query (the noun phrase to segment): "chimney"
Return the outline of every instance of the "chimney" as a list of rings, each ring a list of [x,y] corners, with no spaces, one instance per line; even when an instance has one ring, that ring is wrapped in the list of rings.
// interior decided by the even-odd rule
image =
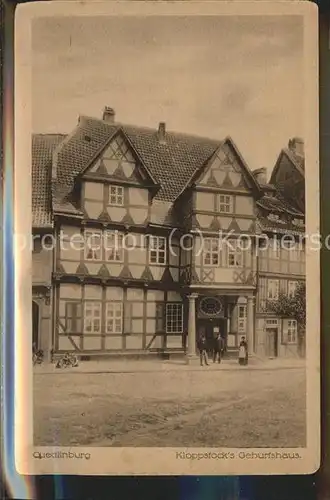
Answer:
[[[257,181],[258,183],[262,185],[266,185],[267,183],[267,169],[264,167],[257,169],[252,172],[254,177]]]
[[[290,139],[288,145],[289,149],[297,155],[303,157],[304,157],[304,143],[303,139],[297,137],[293,137],[295,138]]]
[[[161,144],[164,144],[166,141],[166,124],[165,122],[161,122],[159,123],[158,132],[158,139]]]
[[[103,118],[102,116],[103,121],[107,122],[108,123],[114,123],[115,119],[115,111],[113,108],[106,106],[105,107],[103,113]]]

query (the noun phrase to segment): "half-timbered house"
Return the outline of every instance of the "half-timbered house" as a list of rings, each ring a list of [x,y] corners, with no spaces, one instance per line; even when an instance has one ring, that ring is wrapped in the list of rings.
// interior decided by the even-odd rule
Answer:
[[[39,319],[34,315],[34,337],[42,348],[53,348],[56,353],[74,351],[82,356],[119,353],[186,352],[188,360],[193,360],[196,353],[196,339],[202,332],[211,340],[219,331],[224,336],[228,353],[236,354],[241,336],[246,335],[250,352],[265,356],[296,354],[293,349],[272,348],[267,326],[276,320],[263,311],[262,303],[276,281],[292,294],[294,280],[304,278],[304,257],[299,254],[294,262],[283,254],[280,259],[269,253],[259,258],[257,236],[263,231],[274,234],[274,227],[287,231],[303,231],[303,212],[286,200],[280,189],[260,179],[260,172],[251,172],[231,137],[220,141],[167,131],[164,122],[156,130],[117,123],[112,108],[105,108],[103,119],[80,117],[76,128],[67,136],[34,136],[33,141],[33,202],[34,232],[40,234],[45,230],[55,243],[53,250],[35,246],[33,256],[33,301],[39,312]],[[283,167],[276,165],[277,176]]]

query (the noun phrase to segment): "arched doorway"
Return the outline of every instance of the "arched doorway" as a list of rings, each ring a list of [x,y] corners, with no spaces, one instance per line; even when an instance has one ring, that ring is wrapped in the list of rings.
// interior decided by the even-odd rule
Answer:
[[[39,305],[34,301],[32,301],[32,346],[34,345],[36,349],[39,349]]]

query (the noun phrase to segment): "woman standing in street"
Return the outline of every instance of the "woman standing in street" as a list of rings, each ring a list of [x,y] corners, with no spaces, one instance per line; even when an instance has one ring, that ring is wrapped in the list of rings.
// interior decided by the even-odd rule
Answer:
[[[247,365],[248,363],[248,354],[247,343],[245,339],[245,337],[242,337],[239,347],[239,349],[238,360],[240,365]]]

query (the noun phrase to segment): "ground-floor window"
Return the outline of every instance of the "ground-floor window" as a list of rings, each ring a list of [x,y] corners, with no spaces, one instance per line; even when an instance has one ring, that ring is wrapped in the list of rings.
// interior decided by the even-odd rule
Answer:
[[[288,323],[288,334],[287,339],[288,343],[296,343],[297,341],[297,324],[296,320],[289,320]]]
[[[183,331],[183,305],[180,303],[166,303],[166,333],[171,334],[181,334]]]
[[[296,344],[297,342],[298,329],[297,328],[297,321],[293,319],[284,319],[283,322],[283,343],[288,344]]]
[[[66,310],[65,309],[66,323],[66,331],[72,333],[81,333],[82,327],[82,304],[77,301],[75,302],[67,302],[65,306]]]
[[[106,304],[106,333],[110,334],[113,333],[118,334],[122,333],[123,329],[123,304],[120,302],[111,302]]]
[[[246,330],[246,318],[247,316],[246,305],[239,305],[238,308],[238,332],[240,333],[244,333]]]
[[[85,302],[84,311],[84,331],[88,333],[101,333],[101,310],[102,302]]]

